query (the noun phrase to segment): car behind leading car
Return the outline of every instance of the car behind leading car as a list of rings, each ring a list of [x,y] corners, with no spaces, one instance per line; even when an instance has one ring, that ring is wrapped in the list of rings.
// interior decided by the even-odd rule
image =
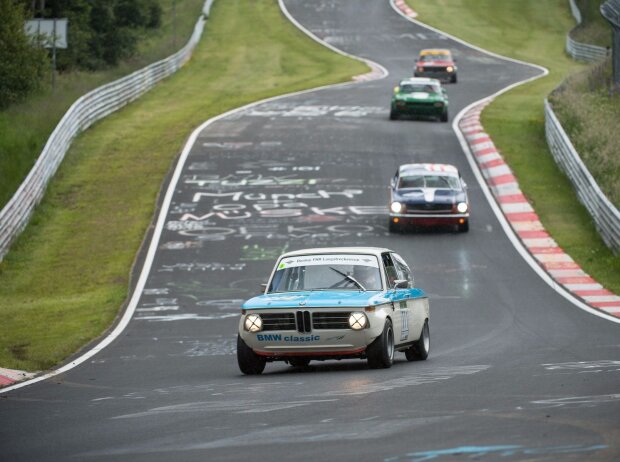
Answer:
[[[447,164],[429,164],[417,163],[401,165],[392,180],[390,187],[389,220],[389,229],[393,232],[401,230],[405,225],[432,226],[451,225],[461,232],[467,232],[469,228],[469,205],[466,185],[459,172],[454,166]]]
[[[404,116],[413,116],[434,117],[443,122],[448,122],[448,97],[446,92],[439,81],[435,79],[423,78],[409,78],[399,82],[399,85],[394,88],[394,92],[392,96],[390,112],[390,119],[394,120]]]

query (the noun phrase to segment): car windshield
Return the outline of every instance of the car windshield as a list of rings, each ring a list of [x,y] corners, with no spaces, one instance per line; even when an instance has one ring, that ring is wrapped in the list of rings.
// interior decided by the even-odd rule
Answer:
[[[321,254],[287,257],[280,260],[278,268],[273,277],[268,291],[269,293],[280,292],[323,290],[336,290],[340,291],[347,290],[356,291],[365,290],[382,290],[382,285],[378,260],[374,255],[352,254]]]
[[[424,62],[449,61],[451,60],[450,55],[446,54],[427,54],[420,56],[420,57],[419,61]]]
[[[400,176],[398,187],[399,189],[418,188],[438,188],[460,190],[461,188],[457,177],[453,176],[445,175],[418,174],[414,175],[406,175]]]
[[[406,93],[404,94],[413,93],[439,93],[439,88],[437,85],[427,84],[411,84],[407,83],[400,86],[400,93]]]

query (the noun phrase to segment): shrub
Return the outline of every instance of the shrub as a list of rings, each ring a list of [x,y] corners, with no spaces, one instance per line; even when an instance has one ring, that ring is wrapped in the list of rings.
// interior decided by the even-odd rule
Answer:
[[[0,0],[0,55],[0,109],[5,108],[23,98],[40,87],[42,80],[48,72],[49,64],[46,51],[42,48],[37,47],[24,32],[24,8],[12,0]]]

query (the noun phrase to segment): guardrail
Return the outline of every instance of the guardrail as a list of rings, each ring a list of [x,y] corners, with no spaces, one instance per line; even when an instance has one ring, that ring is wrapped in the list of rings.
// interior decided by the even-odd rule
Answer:
[[[610,51],[604,47],[579,42],[571,38],[571,30],[567,35],[565,48],[567,53],[574,59],[579,61],[592,62],[598,61],[606,58]],[[569,0],[570,7],[572,14],[578,25],[582,23],[582,15],[575,1],[576,0]]]
[[[608,199],[603,193],[583,162],[565,132],[547,99],[545,99],[545,130],[547,143],[556,162],[567,175],[576,191],[577,195],[592,217],[599,233],[608,247],[617,255],[620,250],[620,212]]]
[[[133,101],[154,87],[158,82],[174,73],[188,61],[202,34],[213,0],[206,0],[202,13],[195,25],[192,35],[184,47],[174,54],[122,78],[97,88],[82,96],[70,107],[52,133],[33,167],[14,195],[0,212],[0,262],[8,251],[11,244],[27,224],[36,206],[43,197],[46,187],[58,168],[75,137],[94,123]]]

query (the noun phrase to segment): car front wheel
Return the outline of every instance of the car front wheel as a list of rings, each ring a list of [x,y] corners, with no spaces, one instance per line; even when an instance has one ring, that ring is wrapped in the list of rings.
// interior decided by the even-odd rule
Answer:
[[[405,350],[405,354],[408,361],[426,360],[428,356],[430,349],[430,332],[428,320],[426,320],[423,327],[420,337],[409,349]]]
[[[264,370],[266,363],[265,359],[256,354],[243,340],[238,334],[237,343],[237,358],[239,367],[242,373],[248,375],[260,375]]]
[[[367,359],[369,367],[374,369],[385,368],[389,368],[393,365],[394,351],[394,334],[391,319],[386,319],[383,331],[367,348]]]

